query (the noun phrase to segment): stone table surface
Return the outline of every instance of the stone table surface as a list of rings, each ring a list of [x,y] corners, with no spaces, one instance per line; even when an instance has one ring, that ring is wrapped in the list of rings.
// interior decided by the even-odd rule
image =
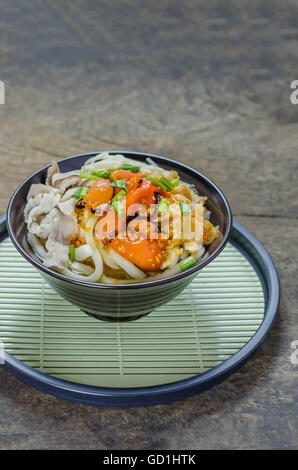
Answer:
[[[0,78],[6,85],[6,104],[0,106],[0,151],[1,173],[0,198],[1,213],[5,211],[11,193],[23,179],[51,160],[83,152],[116,149],[143,151],[168,156],[191,165],[206,174],[218,184],[229,199],[235,217],[256,235],[272,255],[281,277],[282,297],[278,319],[266,340],[241,369],[227,380],[209,391],[180,402],[148,408],[128,409],[106,409],[68,402],[46,395],[22,383],[1,368],[0,373],[0,448],[5,449],[231,449],[297,448],[297,367],[291,363],[291,342],[298,339],[297,316],[297,255],[298,201],[297,192],[298,106],[290,102],[290,83],[298,77],[298,3],[293,0],[253,0],[246,2],[211,0],[140,2],[135,0],[109,1],[84,0],[37,1],[2,0],[0,20]]]

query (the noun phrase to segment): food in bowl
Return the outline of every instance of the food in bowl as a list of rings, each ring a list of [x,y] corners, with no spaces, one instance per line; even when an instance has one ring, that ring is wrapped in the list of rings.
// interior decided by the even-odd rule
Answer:
[[[70,278],[81,281],[106,284],[125,284],[151,281],[165,278],[186,270],[203,260],[206,255],[206,248],[221,243],[222,235],[218,227],[213,225],[209,219],[211,214],[205,205],[208,197],[200,195],[194,186],[181,180],[178,173],[173,170],[167,170],[155,164],[150,158],[142,162],[116,154],[102,153],[87,160],[82,167],[76,170],[62,173],[55,161],[49,169],[45,183],[32,184],[27,196],[27,201],[24,211],[24,216],[28,231],[27,237],[29,243],[44,265]]]

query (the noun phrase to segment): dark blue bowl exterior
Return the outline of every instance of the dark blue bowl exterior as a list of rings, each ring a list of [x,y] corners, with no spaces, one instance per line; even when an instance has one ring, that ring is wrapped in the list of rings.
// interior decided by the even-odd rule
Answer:
[[[169,301],[180,293],[192,280],[197,274],[174,281],[170,285],[164,284],[146,288],[140,288],[133,290],[96,290],[91,287],[80,287],[41,272],[44,278],[60,295],[73,304],[77,306],[83,311],[96,318],[109,321],[125,321],[134,320],[148,314],[159,306]]]
[[[46,281],[64,298],[77,306],[85,312],[97,318],[113,321],[124,321],[136,319],[149,313],[159,306],[169,301],[177,295],[190,283],[200,270],[217,256],[227,243],[232,225],[232,218],[229,206],[221,191],[207,178],[195,170],[180,163],[160,156],[123,151],[111,151],[112,154],[120,153],[128,157],[138,160],[145,160],[148,156],[165,168],[177,170],[183,180],[196,185],[200,193],[208,197],[207,207],[213,212],[211,220],[214,224],[219,226],[223,235],[223,239],[218,247],[210,254],[208,258],[199,265],[192,268],[185,272],[166,279],[140,284],[116,284],[112,285],[94,284],[77,281],[65,277],[41,265],[38,259],[27,241],[27,230],[23,215],[26,197],[32,183],[44,183],[48,167],[43,168],[30,177],[17,189],[10,202],[7,213],[8,232],[15,246],[26,259],[37,268]],[[80,168],[87,159],[98,154],[99,152],[90,153],[67,158],[58,162],[62,172],[68,171]]]

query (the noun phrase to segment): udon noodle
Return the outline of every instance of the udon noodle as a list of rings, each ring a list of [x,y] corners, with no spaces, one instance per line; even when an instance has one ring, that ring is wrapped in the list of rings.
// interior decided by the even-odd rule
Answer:
[[[87,282],[108,284],[146,282],[171,276],[194,266],[206,256],[208,247],[217,243],[221,237],[220,230],[209,221],[210,213],[205,206],[207,198],[199,195],[195,187],[181,180],[177,172],[165,169],[157,165],[149,158],[145,163],[118,155],[103,153],[87,160],[83,167],[75,171],[61,173],[55,161],[49,169],[45,184],[33,184],[29,191],[24,213],[28,231],[28,241],[33,249],[44,265],[70,278]]]

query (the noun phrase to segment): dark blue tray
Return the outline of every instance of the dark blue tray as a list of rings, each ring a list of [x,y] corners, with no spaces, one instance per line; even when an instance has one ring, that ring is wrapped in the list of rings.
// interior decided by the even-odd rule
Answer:
[[[264,291],[265,307],[264,320],[252,338],[239,351],[223,362],[207,371],[182,380],[162,385],[133,388],[117,388],[90,386],[63,380],[36,370],[10,355],[5,351],[3,368],[24,382],[44,392],[66,399],[89,404],[112,407],[131,407],[155,405],[183,399],[208,389],[220,382],[237,370],[238,368],[262,342],[269,331],[272,325],[278,310],[280,293],[279,278],[271,257],[262,245],[243,225],[234,221],[230,242],[244,255],[258,275]],[[6,227],[5,216],[1,216],[0,221],[0,242],[8,236]]]

